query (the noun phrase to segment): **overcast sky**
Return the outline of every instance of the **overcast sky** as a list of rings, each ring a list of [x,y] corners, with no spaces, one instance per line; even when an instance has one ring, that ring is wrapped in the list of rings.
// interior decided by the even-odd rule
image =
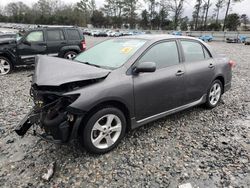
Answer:
[[[247,14],[250,19],[250,0],[243,0],[242,2],[238,3],[234,3],[231,10],[230,9],[230,13],[235,12],[239,14]],[[194,5],[196,0],[187,0],[188,3],[185,4],[185,8],[183,16],[187,16],[191,17]],[[0,5],[3,6],[9,3],[10,2],[16,2],[21,1],[19,0],[0,0]],[[24,3],[30,6],[34,3],[38,1],[36,0],[21,0]],[[60,0],[67,4],[79,2],[81,0]],[[104,1],[105,0],[96,0],[97,7],[101,7],[103,5]],[[213,10],[213,8],[211,8],[209,12],[210,16],[212,14]],[[222,12],[220,15],[220,17],[224,16],[223,9]],[[140,2],[144,2],[143,0],[139,0]],[[212,0],[212,2],[215,2],[217,0]],[[213,4],[214,6],[214,3]],[[224,11],[225,13],[225,10]]]

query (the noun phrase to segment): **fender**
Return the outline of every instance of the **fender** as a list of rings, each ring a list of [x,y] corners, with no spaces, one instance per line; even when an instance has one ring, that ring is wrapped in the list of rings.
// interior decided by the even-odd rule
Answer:
[[[3,56],[9,59],[13,65],[14,66],[18,64],[17,57],[18,59],[16,52],[16,48],[10,48],[8,49],[4,48],[0,48],[0,56]]]

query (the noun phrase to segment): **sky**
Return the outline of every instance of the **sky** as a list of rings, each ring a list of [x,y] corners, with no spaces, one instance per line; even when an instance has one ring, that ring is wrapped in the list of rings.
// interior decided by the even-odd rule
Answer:
[[[242,2],[238,3],[234,3],[231,7],[230,13],[237,13],[241,15],[242,14],[247,14],[250,19],[250,0],[243,0]],[[187,2],[184,7],[185,8],[184,11],[183,16],[186,16],[191,17],[192,15],[194,5],[196,0],[188,0],[185,2]],[[16,2],[21,1],[19,0],[0,0],[0,5],[1,7],[11,2]],[[34,3],[38,1],[36,0],[21,0],[24,3],[30,6]],[[79,2],[81,0],[60,0],[67,4]],[[104,1],[105,0],[95,0],[96,2],[97,7],[101,7],[103,5]],[[223,8],[221,14],[220,13],[220,18],[222,18],[224,16],[225,8]],[[211,15],[213,11],[213,10],[212,6],[209,12],[210,16]],[[142,0],[138,0],[143,4],[144,1]],[[210,0],[213,2],[215,2],[215,0]],[[145,7],[146,9],[146,6]]]

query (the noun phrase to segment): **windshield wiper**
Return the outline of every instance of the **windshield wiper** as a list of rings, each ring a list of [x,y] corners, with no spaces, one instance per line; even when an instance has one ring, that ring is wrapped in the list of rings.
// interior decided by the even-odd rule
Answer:
[[[84,62],[77,60],[74,59],[74,61],[75,61],[85,64],[93,66],[100,68],[101,68],[101,66],[94,64],[92,64],[88,62]]]
[[[88,62],[82,62],[82,63],[93,66],[100,68],[101,68],[101,66],[94,64],[92,64]]]

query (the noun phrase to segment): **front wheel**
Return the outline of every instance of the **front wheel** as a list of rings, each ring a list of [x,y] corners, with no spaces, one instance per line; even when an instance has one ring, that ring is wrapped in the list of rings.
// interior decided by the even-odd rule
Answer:
[[[215,80],[211,85],[211,86],[207,93],[207,99],[206,104],[205,104],[207,108],[213,108],[217,106],[221,98],[223,89],[222,86],[222,84],[220,80]]]
[[[4,75],[8,74],[13,70],[13,66],[10,60],[4,57],[0,56],[0,75]]]
[[[112,107],[107,107],[98,111],[91,116],[88,120],[83,129],[83,133],[81,135],[81,143],[85,149],[91,153],[100,154],[106,153],[116,147],[124,136],[125,135],[126,125],[126,120],[124,114],[119,109]]]

